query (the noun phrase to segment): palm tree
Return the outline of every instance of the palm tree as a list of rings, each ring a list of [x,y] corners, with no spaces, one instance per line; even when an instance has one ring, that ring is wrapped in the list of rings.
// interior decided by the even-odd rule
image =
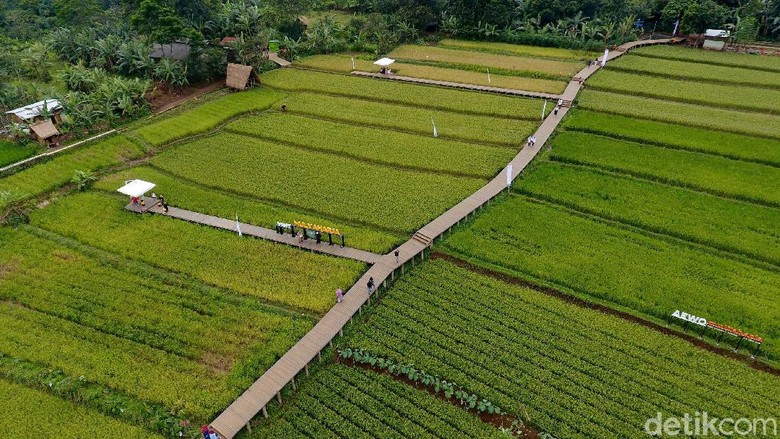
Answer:
[[[609,21],[602,26],[599,34],[603,39],[606,46],[613,37],[615,32],[616,26],[614,22]]]

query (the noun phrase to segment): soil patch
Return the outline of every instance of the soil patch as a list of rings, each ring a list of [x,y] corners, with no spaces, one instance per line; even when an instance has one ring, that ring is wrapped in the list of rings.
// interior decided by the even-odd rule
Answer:
[[[152,113],[158,114],[169,110],[189,100],[217,90],[224,87],[224,78],[221,78],[212,83],[176,88],[170,87],[164,84],[159,84],[147,97]]]
[[[696,336],[676,331],[670,328],[644,319],[640,317],[599,304],[586,301],[558,290],[496,271],[479,266],[454,256],[434,251],[430,259],[443,259],[459,267],[511,284],[526,287],[575,305],[618,317],[648,328],[666,335],[678,337],[700,348],[731,359],[742,362],[757,370],[780,377],[780,369],[764,363],[753,360],[730,349],[718,347]]]

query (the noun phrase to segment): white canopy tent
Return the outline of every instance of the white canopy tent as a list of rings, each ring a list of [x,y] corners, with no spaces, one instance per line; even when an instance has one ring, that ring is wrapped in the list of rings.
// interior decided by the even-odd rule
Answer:
[[[134,179],[136,180],[132,180],[126,181],[124,186],[118,189],[118,193],[119,192],[128,196],[133,197],[140,197],[155,187],[156,185],[153,183],[142,180]]]
[[[389,66],[395,62],[395,61],[396,60],[385,57],[374,62],[375,65],[379,65],[380,66],[385,67]]]

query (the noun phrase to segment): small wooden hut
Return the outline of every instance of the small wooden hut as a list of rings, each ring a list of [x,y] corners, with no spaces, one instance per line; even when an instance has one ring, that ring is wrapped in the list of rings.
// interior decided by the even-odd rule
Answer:
[[[42,145],[48,146],[50,147],[59,145],[58,138],[60,134],[56,127],[51,120],[47,119],[30,126],[30,136]]]
[[[227,65],[226,86],[238,90],[244,90],[260,83],[258,75],[254,71],[252,66],[230,63]]]

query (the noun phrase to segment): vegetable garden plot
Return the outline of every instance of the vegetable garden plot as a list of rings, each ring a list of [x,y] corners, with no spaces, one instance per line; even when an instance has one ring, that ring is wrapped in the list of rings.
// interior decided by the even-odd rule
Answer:
[[[280,409],[279,414],[266,421],[251,434],[245,434],[245,438],[256,438],[327,437],[331,435],[346,434],[352,437],[406,438],[415,437],[450,438],[473,438],[504,437],[498,430],[480,421],[477,417],[433,396],[397,381],[390,377],[360,368],[334,364],[316,372],[311,379],[304,382],[296,395]]]
[[[578,98],[578,108],[633,117],[637,118],[711,129],[721,131],[737,133],[780,139],[780,116],[758,113],[736,111],[684,103],[674,102],[667,100],[654,99],[590,90],[581,92]]]
[[[0,392],[4,400],[4,408],[0,414],[0,428],[10,437],[58,437],[65,433],[69,436],[78,438],[117,437],[132,439],[162,439],[162,436],[156,435],[130,424],[121,422],[108,416],[47,394],[41,391],[31,389],[0,379]]]
[[[584,133],[564,132],[556,137],[553,142],[552,160],[586,165],[608,170],[625,173],[678,186],[687,187],[723,196],[771,206],[780,206],[780,169],[760,164],[745,162],[704,154],[642,145]]]
[[[408,60],[438,63],[449,65],[464,65],[479,66],[485,68],[493,68],[517,72],[530,76],[535,75],[547,78],[568,80],[585,65],[581,62],[575,62],[539,59],[531,57],[498,55],[474,51],[453,50],[439,47],[404,45],[393,50],[388,56],[401,61]]]
[[[172,409],[186,403],[188,415],[204,420],[226,405],[250,384],[312,326],[312,322],[277,310],[265,309],[253,300],[236,297],[207,286],[192,290],[154,277],[112,267],[65,246],[24,231],[0,231],[4,243],[0,249],[0,256],[8,268],[1,280],[0,320],[4,321],[0,335],[0,351],[14,358],[20,358],[55,369],[62,369],[66,374],[117,389],[139,399],[162,404]],[[0,375],[11,373],[0,365]]]
[[[520,147],[536,129],[540,122],[541,111],[530,120],[522,120],[482,116],[468,115],[447,111],[426,109],[409,106],[389,104],[351,98],[322,95],[310,93],[297,93],[283,100],[291,114],[304,114],[326,119],[403,131],[432,137],[433,132],[432,119],[440,139],[454,140],[503,146]],[[548,105],[548,114],[553,105]]]
[[[222,134],[170,149],[152,160],[153,164],[172,173],[206,185],[212,185],[258,198],[286,204],[310,211],[320,212],[327,216],[361,224],[369,224],[388,230],[409,232],[418,228],[475,191],[484,184],[484,180],[417,172],[364,163],[350,159],[270,143],[232,134]]]
[[[442,172],[487,179],[492,178],[515,156],[515,150],[507,148],[471,144],[437,138],[344,124],[281,113],[276,113],[246,118],[228,125],[226,131],[258,136],[266,140],[301,146],[308,149],[342,155],[372,162],[379,162],[398,167]]]
[[[780,166],[780,141],[766,138],[748,136],[682,125],[651,121],[605,113],[583,110],[578,110],[568,114],[562,125],[566,129],[591,133],[642,143],[656,144],[664,146],[720,155],[727,157]]]
[[[378,306],[366,324],[348,337],[349,346],[359,346],[401,362],[409,362],[475,391],[516,414],[527,411],[534,424],[558,437],[639,437],[646,419],[661,411],[666,416],[680,416],[687,412],[706,411],[713,416],[765,416],[776,411],[778,397],[772,389],[777,387],[779,378],[699,349],[682,340],[656,333],[622,319],[572,305],[528,289],[506,284],[440,261],[429,261],[399,281]]]
[[[224,191],[212,190],[196,184],[192,184],[156,169],[148,167],[136,167],[112,175],[96,183],[97,188],[112,193],[127,180],[137,178],[155,182],[157,193],[162,194],[177,207],[224,218],[231,218],[238,213],[241,222],[273,229],[277,222],[290,223],[297,220],[308,223],[334,226],[347,236],[347,246],[357,248],[383,254],[407,238],[402,235],[395,235],[358,225],[351,224],[319,215],[313,215],[303,210],[298,210],[282,205],[262,202],[249,197],[244,197]]]
[[[673,242],[583,217],[559,207],[532,202],[522,197],[511,197],[475,220],[472,226],[456,233],[445,243],[448,251],[461,255],[479,264],[516,276],[552,285],[567,292],[658,319],[666,319],[677,308],[766,337],[762,351],[775,360],[780,353],[774,322],[780,317],[780,302],[776,299],[780,286],[780,274],[775,270],[763,269],[678,242]]]
[[[44,209],[34,212],[31,218],[33,224],[102,249],[196,278],[209,284],[233,290],[242,294],[316,313],[324,313],[332,306],[334,289],[352,284],[364,268],[363,264],[350,260],[302,252],[297,249],[247,237],[239,237],[233,233],[159,216],[144,216],[127,213],[123,208],[126,200],[103,194],[91,192],[67,197]]]
[[[0,199],[0,209],[5,208],[10,201],[34,197],[69,183],[76,170],[87,171],[95,171],[119,164],[124,161],[140,157],[143,153],[142,148],[121,134],[56,156],[47,161],[20,171],[10,176],[0,179],[0,193],[7,192],[11,194],[11,199]]]
[[[780,210],[708,195],[688,190],[600,172],[589,168],[573,167],[550,162],[543,162],[517,184],[516,189],[522,193],[581,211],[683,239],[780,265]]]
[[[562,93],[566,86],[566,82],[559,80],[513,75],[506,75],[507,71],[493,72],[488,82],[487,70],[468,70],[435,65],[424,65],[412,63],[397,62],[392,65],[392,70],[394,75],[442,81],[488,86],[518,90],[553,93]],[[371,61],[362,59],[355,59],[355,69],[352,68],[352,60],[349,56],[339,55],[316,55],[296,60],[296,64],[308,68],[344,73],[348,73],[354,70],[366,72],[377,73],[378,68]]]
[[[780,109],[780,90],[716,84],[672,79],[612,71],[608,69],[595,75],[588,81],[588,85],[591,89],[696,104],[776,114]]]
[[[264,84],[284,90],[293,91],[305,91],[366,99],[376,101],[470,114],[525,119],[541,117],[543,104],[542,100],[504,96],[493,94],[395,82],[294,69],[278,69],[263,75]]]
[[[206,103],[195,108],[137,129],[133,132],[147,142],[155,146],[160,146],[171,141],[215,129],[218,125],[240,114],[268,109],[275,102],[284,97],[284,93],[264,87],[257,87],[247,91],[233,93],[215,100]]]
[[[717,52],[706,50],[698,50],[672,46],[657,45],[634,49],[630,54],[634,55],[706,64],[739,67],[752,70],[763,70],[776,72],[780,72],[780,61],[777,57],[765,56],[759,56],[748,54],[739,54],[723,52]]]
[[[716,83],[727,83],[739,86],[749,86],[771,88],[780,88],[780,72],[771,72],[734,67],[718,66],[706,66],[699,63],[652,58],[640,56],[623,56],[611,62],[609,69],[629,73],[636,73],[683,80],[694,80],[709,84]]]
[[[514,56],[525,56],[529,57],[557,59],[569,61],[586,61],[594,59],[599,53],[586,51],[534,46],[495,42],[448,39],[444,39],[439,42],[439,47],[450,49],[458,49],[500,54]]]

